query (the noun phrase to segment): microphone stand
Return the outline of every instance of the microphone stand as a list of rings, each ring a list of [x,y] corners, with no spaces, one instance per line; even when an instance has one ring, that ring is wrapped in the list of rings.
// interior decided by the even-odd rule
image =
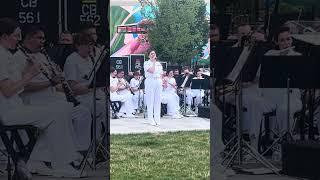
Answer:
[[[106,154],[109,154],[106,149],[107,148],[103,147],[103,142],[102,142],[105,138],[107,134],[108,131],[109,133],[109,128],[110,127],[105,127],[105,132],[101,137],[101,139],[97,142],[96,132],[97,130],[97,124],[96,105],[96,92],[97,86],[96,81],[97,77],[97,67],[99,68],[103,61],[106,55],[107,47],[109,46],[104,46],[103,50],[101,52],[97,61],[95,62],[91,71],[86,79],[90,81],[92,85],[93,89],[93,95],[92,99],[93,105],[93,116],[92,120],[93,122],[92,126],[93,132],[93,138],[89,147],[86,156],[81,163],[80,168],[83,163],[83,165],[81,169],[81,174],[83,173],[84,169],[86,166],[90,153],[93,157],[93,168],[95,172],[96,170],[96,161],[97,149],[102,146],[103,152],[104,150]],[[106,118],[106,125],[108,126],[108,118]],[[106,117],[108,117],[107,114]],[[98,148],[97,146],[98,143]]]

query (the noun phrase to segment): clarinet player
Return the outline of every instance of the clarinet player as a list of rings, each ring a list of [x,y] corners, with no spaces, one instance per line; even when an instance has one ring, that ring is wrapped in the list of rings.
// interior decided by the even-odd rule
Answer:
[[[146,96],[147,112],[148,120],[150,124],[156,126],[156,125],[160,125],[160,117],[161,103],[162,81],[161,76],[163,69],[161,63],[157,61],[157,56],[155,51],[154,50],[150,50],[148,54],[149,54],[149,60],[144,63],[144,68],[146,80],[145,81],[145,90]]]
[[[90,132],[90,121],[91,117],[89,109],[82,105],[74,107],[71,103],[67,102],[65,95],[59,91],[63,77],[59,75],[52,72],[56,70],[53,64],[50,64],[50,59],[47,59],[45,55],[41,51],[43,48],[45,40],[45,36],[44,31],[40,26],[31,25],[23,28],[23,32],[22,43],[18,50],[15,54],[14,57],[19,65],[22,67],[27,63],[29,58],[31,58],[36,62],[41,64],[43,68],[47,73],[47,77],[43,73],[38,75],[32,79],[30,83],[25,86],[25,91],[21,95],[21,96],[26,104],[33,105],[47,106],[49,108],[58,109],[65,114],[69,120],[67,120],[73,124],[73,130],[75,130],[74,139],[77,143],[77,148],[80,153],[86,151],[90,144]],[[49,77],[52,80],[48,80]]]

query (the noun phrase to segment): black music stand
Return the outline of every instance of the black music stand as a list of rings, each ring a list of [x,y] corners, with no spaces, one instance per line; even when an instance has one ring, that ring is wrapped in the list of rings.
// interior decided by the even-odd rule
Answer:
[[[275,174],[280,175],[277,168],[265,158],[243,138],[242,133],[241,121],[242,117],[243,110],[242,99],[242,83],[256,78],[255,73],[250,73],[258,70],[258,66],[252,66],[252,64],[256,64],[259,58],[258,53],[258,47],[253,47],[247,46],[249,47],[244,47],[239,56],[234,66],[229,74],[225,79],[231,81],[235,87],[236,112],[236,122],[237,130],[236,134],[227,144],[231,143],[234,139],[237,141],[230,151],[222,161],[222,163],[226,161],[229,157],[231,157],[228,161],[226,167],[227,169],[234,161],[236,157],[240,166],[242,163],[242,153],[244,147],[246,152],[253,158],[274,172]]]
[[[259,87],[262,88],[287,88],[287,126],[288,124],[287,131],[276,140],[273,145],[283,139],[288,140],[286,141],[292,140],[292,137],[290,125],[290,88],[311,89],[320,88],[320,82],[317,76],[318,72],[317,69],[320,65],[315,58],[303,56],[265,56],[262,60],[261,65],[261,69]],[[313,127],[314,122],[309,122],[311,127]]]
[[[191,89],[200,90],[200,97],[201,95],[202,90],[209,90],[210,86],[209,88],[209,81],[205,79],[192,79],[191,82]],[[201,105],[202,103],[202,99],[200,103]]]
[[[106,148],[104,146],[108,143],[109,143],[109,129],[108,114],[106,114],[106,118],[105,123],[107,127],[105,127],[105,132],[102,136],[98,143],[97,141],[96,132],[97,125],[96,104],[96,100],[98,100],[96,96],[96,88],[105,88],[107,85],[107,73],[108,65],[106,59],[107,58],[106,54],[108,46],[105,46],[104,48],[99,56],[98,60],[94,63],[92,71],[90,72],[88,78],[87,76],[87,80],[91,81],[91,82],[88,88],[93,90],[93,123],[92,127],[93,131],[93,137],[87,154],[85,158],[81,164],[84,163],[84,164],[81,169],[81,173],[82,173],[85,167],[90,154],[91,152],[93,156],[93,166],[95,171],[96,169],[96,160],[97,148],[101,147],[105,154],[104,155],[108,159],[110,157],[108,152]],[[109,110],[107,110],[106,113],[109,113]]]

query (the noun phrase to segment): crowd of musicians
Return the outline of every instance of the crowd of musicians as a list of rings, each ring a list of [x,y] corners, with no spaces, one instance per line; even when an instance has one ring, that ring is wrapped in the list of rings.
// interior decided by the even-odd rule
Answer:
[[[118,117],[129,118],[137,117],[136,115],[142,112],[146,112],[150,124],[155,125],[160,125],[161,104],[166,104],[166,114],[174,119],[182,118],[182,106],[183,104],[193,112],[197,113],[199,105],[205,105],[205,97],[209,98],[204,88],[192,88],[192,84],[193,80],[205,80],[209,85],[209,71],[202,68],[198,68],[193,72],[188,66],[184,66],[180,74],[179,69],[172,69],[164,72],[162,65],[156,60],[156,52],[151,49],[148,53],[150,59],[144,63],[144,68],[145,69],[127,73],[123,70],[117,70],[112,66],[110,70],[110,99],[112,102],[117,101],[121,101],[121,106],[120,111],[116,113]],[[155,64],[154,72],[151,72],[152,65]],[[155,59],[154,63],[152,63],[151,59]]]
[[[34,25],[28,25],[21,27],[13,20],[8,18],[1,18],[0,23],[0,117],[2,125],[32,125],[40,129],[40,133],[27,165],[28,169],[33,173],[58,177],[79,177],[81,173],[79,169],[79,164],[88,153],[88,149],[93,138],[92,132],[92,118],[96,116],[97,127],[96,134],[97,143],[104,135],[104,128],[106,123],[105,90],[98,88],[96,91],[96,102],[93,101],[93,91],[90,85],[92,81],[90,73],[102,50],[97,44],[97,35],[95,27],[89,24],[82,24],[80,31],[73,36],[70,32],[64,32],[59,38],[58,43],[54,46],[49,48],[45,48],[46,40],[45,30],[40,26]],[[59,54],[59,51],[65,51],[65,47],[73,47],[68,49],[69,53],[62,61],[64,52]],[[96,104],[96,111],[95,116],[93,109],[94,104]],[[105,144],[105,139],[100,143]],[[23,138],[27,136],[22,135]]]
[[[291,88],[289,93],[290,97],[288,105],[288,92],[286,88],[259,88],[261,69],[261,65],[259,61],[267,56],[281,56],[289,58],[295,56],[305,56],[307,58],[314,55],[306,53],[306,48],[302,47],[298,48],[295,43],[299,42],[293,38],[292,32],[297,30],[290,28],[285,24],[278,26],[272,35],[272,41],[268,41],[267,35],[261,31],[252,27],[248,24],[242,24],[237,27],[237,31],[234,35],[230,35],[228,40],[221,40],[221,36],[219,27],[215,25],[211,27],[210,36],[215,50],[228,48],[231,49],[240,48],[240,52],[235,58],[240,60],[245,53],[253,53],[251,52],[245,52],[245,47],[255,46],[254,50],[262,54],[262,56],[246,56],[259,59],[254,71],[250,71],[252,78],[243,78],[246,75],[242,74],[243,79],[240,81],[242,89],[242,103],[243,109],[241,113],[241,133],[249,135],[248,140],[254,148],[259,149],[261,145],[261,140],[259,138],[265,130],[265,121],[268,115],[269,130],[275,134],[270,134],[271,141],[275,137],[280,137],[290,129],[289,133],[295,139],[299,133],[299,123],[296,122],[304,119],[298,119],[298,114],[306,114],[307,112],[304,107],[307,103],[309,97],[306,96],[306,89]],[[230,116],[230,112],[225,111],[226,104],[236,108],[239,104],[236,102],[236,98],[237,88],[232,87],[232,82],[225,81],[235,69],[235,65],[229,70],[220,66],[223,62],[232,57],[224,54],[217,51],[211,60],[214,64],[216,80],[216,87],[215,98],[217,110],[226,117]],[[215,121],[223,121],[221,124],[225,123],[221,114]],[[289,125],[287,121],[288,111],[289,113]],[[310,129],[317,125],[310,124]],[[219,135],[218,142],[223,136]],[[304,51],[298,53],[298,49]],[[223,68],[225,72],[219,71]],[[318,109],[319,107],[314,107]]]

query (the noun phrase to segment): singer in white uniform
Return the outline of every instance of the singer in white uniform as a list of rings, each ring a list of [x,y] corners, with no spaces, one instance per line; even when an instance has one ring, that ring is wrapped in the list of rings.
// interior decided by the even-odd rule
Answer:
[[[91,121],[91,117],[89,109],[82,105],[78,105],[78,106],[74,108],[72,103],[67,102],[66,98],[63,92],[56,91],[56,87],[53,87],[47,78],[42,74],[35,76],[30,83],[26,85],[25,90],[21,95],[23,99],[25,104],[34,105],[41,105],[46,106],[53,109],[60,109],[60,110],[70,114],[70,118],[68,121],[73,123],[74,129],[74,138],[77,143],[77,149],[80,151],[86,151],[90,145]],[[58,79],[61,79],[60,74],[54,77],[49,66],[44,67],[49,63],[48,59],[40,51],[44,44],[44,33],[39,27],[35,26],[31,26],[25,30],[25,36],[23,40],[22,48],[29,52],[27,55],[19,49],[14,56],[15,59],[20,66],[20,70],[27,65],[27,56],[34,58],[32,60],[41,64],[47,71],[54,81],[61,85]]]
[[[21,32],[15,22],[6,18],[0,19],[0,119],[4,125],[33,125],[41,129],[42,131],[31,154],[30,158],[28,162],[31,171],[44,175],[52,175],[58,177],[79,177],[81,173],[68,164],[73,161],[76,156],[76,148],[72,136],[70,118],[69,114],[59,108],[54,108],[52,109],[45,106],[29,105],[24,105],[22,100],[18,95],[23,91],[26,84],[30,83],[32,79],[40,73],[39,68],[39,64],[36,63],[32,65],[29,63],[24,67],[22,71],[18,71],[20,65],[15,60],[9,49],[15,49],[18,42],[21,38]],[[43,162],[44,161],[51,162],[52,169],[48,168]],[[44,149],[41,147],[49,147],[48,149]]]
[[[144,63],[144,68],[146,80],[145,81],[145,90],[146,98],[147,110],[147,114],[149,122],[153,125],[160,125],[160,118],[161,104],[162,82],[161,76],[163,69],[161,63],[157,61],[157,56],[154,50],[151,50],[149,54],[149,60]]]

